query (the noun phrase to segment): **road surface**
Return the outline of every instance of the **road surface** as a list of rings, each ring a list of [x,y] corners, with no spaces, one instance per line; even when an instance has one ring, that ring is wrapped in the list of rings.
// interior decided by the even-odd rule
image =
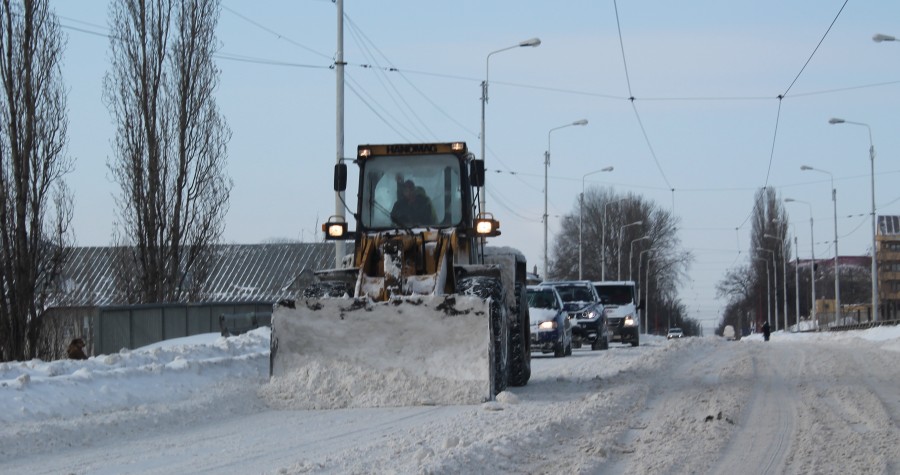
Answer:
[[[323,410],[272,410],[263,396],[265,366],[257,378],[226,381],[192,400],[170,401],[164,412],[151,405],[134,408],[128,416],[98,413],[79,418],[23,425],[13,437],[0,441],[10,447],[0,460],[0,473],[79,473],[455,473],[755,473],[900,473],[900,366],[897,352],[862,339],[780,339],[777,333],[768,344],[762,340],[730,342],[715,337],[674,340],[647,337],[639,348],[613,344],[609,351],[575,350],[571,357],[534,356],[532,381],[525,387],[512,389],[494,402],[479,405]]]

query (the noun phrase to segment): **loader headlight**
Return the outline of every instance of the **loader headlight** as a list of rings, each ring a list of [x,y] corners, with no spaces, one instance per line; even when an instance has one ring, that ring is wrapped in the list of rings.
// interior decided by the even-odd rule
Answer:
[[[478,236],[496,236],[500,235],[499,222],[491,217],[493,216],[487,215],[490,217],[481,217],[475,220],[475,231]]]
[[[539,329],[544,330],[552,330],[557,328],[557,323],[554,321],[544,321],[539,324]]]
[[[333,216],[328,219],[328,221],[322,224],[322,229],[325,234],[325,240],[333,240],[346,239],[348,232],[348,226],[346,222],[342,221],[340,217]]]
[[[632,315],[629,315],[624,318],[624,325],[627,327],[632,327],[636,324],[634,319]]]

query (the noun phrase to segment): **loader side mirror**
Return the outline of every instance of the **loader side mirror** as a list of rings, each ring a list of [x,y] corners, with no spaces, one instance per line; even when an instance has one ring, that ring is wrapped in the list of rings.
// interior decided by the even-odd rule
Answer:
[[[335,165],[334,172],[334,191],[338,192],[342,192],[346,190],[347,178],[347,166],[343,163],[339,163]]]
[[[474,160],[470,162],[470,185],[477,187],[483,187],[485,182],[485,175],[484,160]]]

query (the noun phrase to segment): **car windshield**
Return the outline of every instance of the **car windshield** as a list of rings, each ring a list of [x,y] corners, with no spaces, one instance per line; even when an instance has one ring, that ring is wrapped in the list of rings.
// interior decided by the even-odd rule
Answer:
[[[363,182],[360,187],[361,197],[360,222],[366,229],[393,229],[399,227],[448,227],[458,225],[462,219],[462,199],[459,161],[453,154],[433,155],[382,156],[369,159],[364,162]],[[416,207],[415,211],[397,209],[405,199],[410,201],[409,207]]]
[[[594,295],[590,288],[586,286],[572,285],[559,285],[555,287],[563,301],[567,303],[572,302],[590,302],[594,301]]]
[[[533,290],[529,289],[527,292],[528,302],[528,306],[534,308],[558,309],[559,307],[557,300],[552,289],[537,289]]]

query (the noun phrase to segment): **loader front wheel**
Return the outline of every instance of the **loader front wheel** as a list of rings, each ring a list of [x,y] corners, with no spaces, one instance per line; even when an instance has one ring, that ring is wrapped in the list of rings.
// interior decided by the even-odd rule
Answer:
[[[531,374],[530,329],[530,317],[528,311],[527,296],[521,283],[517,282],[515,288],[517,305],[510,315],[510,359],[509,386],[525,386],[529,381]]]
[[[498,278],[483,276],[473,276],[460,279],[459,287],[465,295],[475,296],[484,299],[491,298],[490,313],[490,337],[491,345],[489,349],[491,360],[492,397],[507,389],[509,374],[508,356],[509,340],[509,325],[504,296],[502,282]]]

